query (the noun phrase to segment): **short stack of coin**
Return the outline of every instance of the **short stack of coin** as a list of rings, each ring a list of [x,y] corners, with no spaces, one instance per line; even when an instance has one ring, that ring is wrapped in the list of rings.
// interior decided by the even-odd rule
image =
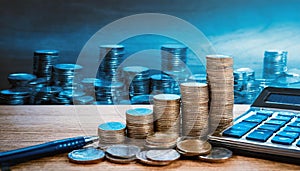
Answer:
[[[179,135],[180,123],[180,97],[179,95],[171,94],[159,94],[154,96],[153,97],[154,122],[155,130],[156,132],[171,133]]]
[[[176,146],[177,138],[178,140],[178,135],[177,133],[175,134],[156,132],[155,134],[147,136],[145,144],[145,147],[151,149],[163,149],[174,148]]]
[[[183,66],[185,65],[187,58],[187,47],[183,45],[179,44],[166,44],[161,46],[162,67],[162,70],[165,71],[174,71],[181,72],[187,68]]]
[[[79,71],[82,70],[82,66],[75,64],[57,64],[53,66],[54,71],[53,75],[54,79],[54,85],[56,85],[61,87],[64,89],[70,89],[73,85],[73,81],[80,80],[79,75]],[[77,78],[76,80],[74,79]]]
[[[173,94],[174,90],[179,87],[176,87],[177,83],[176,82],[172,77],[165,74],[155,74],[150,77],[151,82],[150,91],[152,95],[161,94],[163,93],[168,94]]]
[[[133,145],[117,144],[118,145],[113,145],[108,147],[106,150],[106,157],[109,161],[114,163],[125,164],[135,161],[136,157],[136,153],[137,154],[142,150],[137,146]]]
[[[5,89],[0,91],[0,104],[11,105],[20,105],[29,104],[30,92],[28,88],[20,87],[16,88],[10,89]]]
[[[98,103],[99,104],[115,104],[120,101],[119,100],[123,99],[124,84],[121,82],[111,82],[103,80],[99,80],[95,82],[95,90],[96,100]]]
[[[120,144],[124,142],[126,137],[126,125],[120,122],[105,122],[107,123],[100,124],[98,127],[99,145],[102,146],[102,145],[104,146],[112,144]]]
[[[205,83],[189,82],[185,82],[187,83],[181,83],[180,85],[181,91],[182,113],[182,135],[184,136],[199,137],[206,137],[208,132],[209,124],[209,111],[208,104],[209,100],[208,85]]]
[[[52,104],[52,99],[57,96],[58,96],[61,91],[62,93],[62,88],[57,86],[48,86],[46,87],[38,88],[38,90],[33,92],[32,96],[32,100],[34,103],[35,104],[44,105],[48,105]]]
[[[176,150],[181,154],[185,156],[196,156],[209,154],[211,151],[212,147],[210,143],[206,141],[203,141],[198,139],[190,138],[186,138],[188,139],[183,139],[178,141],[177,144]]]
[[[153,134],[154,129],[153,124],[153,112],[151,109],[143,108],[137,108],[133,109],[130,109],[126,111],[126,119],[127,131],[127,135],[129,138],[140,139],[145,139],[149,134]]]
[[[233,120],[233,114],[234,92],[234,88],[233,65],[233,58],[228,56],[222,55],[209,55],[206,57],[207,79],[210,91],[210,128],[211,133],[217,134],[224,130],[227,126],[231,125]]]
[[[8,75],[8,80],[12,87],[12,88],[23,87],[28,87],[29,82],[30,82],[36,79],[37,77],[35,75],[27,73],[13,73]]]

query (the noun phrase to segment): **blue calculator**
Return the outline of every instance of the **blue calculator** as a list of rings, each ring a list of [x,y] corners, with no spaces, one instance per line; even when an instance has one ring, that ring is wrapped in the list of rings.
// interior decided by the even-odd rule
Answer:
[[[218,136],[210,136],[209,139],[212,144],[220,146],[225,146],[237,152],[241,152],[243,154],[249,154],[252,156],[278,160],[280,161],[289,162],[300,164],[300,89],[284,88],[266,87],[260,94],[251,106],[249,110],[234,120],[234,124],[226,129]]]

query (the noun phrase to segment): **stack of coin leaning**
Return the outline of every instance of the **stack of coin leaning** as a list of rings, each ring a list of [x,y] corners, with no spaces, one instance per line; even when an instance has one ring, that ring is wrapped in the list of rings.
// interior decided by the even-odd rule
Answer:
[[[195,137],[206,137],[208,132],[209,122],[209,110],[208,105],[209,99],[208,88],[207,84],[203,83],[191,82],[187,82],[185,83],[181,83],[180,85],[181,91],[182,113],[182,135],[184,136]]]
[[[154,129],[153,124],[153,112],[151,109],[143,108],[137,108],[133,109],[130,109],[126,111],[126,119],[127,131],[127,135],[129,138],[140,139],[144,139],[149,135],[153,134]]]
[[[233,61],[232,57],[221,55],[209,55],[206,57],[207,79],[210,91],[210,128],[212,133],[213,131],[216,135],[226,128],[228,126],[232,124],[233,118],[234,88],[233,65]]]

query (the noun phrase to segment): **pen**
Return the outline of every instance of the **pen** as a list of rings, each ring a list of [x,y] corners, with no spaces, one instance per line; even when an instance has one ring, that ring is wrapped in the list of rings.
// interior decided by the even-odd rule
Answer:
[[[99,138],[96,136],[81,136],[79,137],[69,138],[60,140],[52,141],[41,144],[36,145],[18,149],[12,150],[10,151],[0,152],[0,166],[3,167],[14,165],[19,163],[24,162],[31,160],[62,153],[68,152],[77,149],[81,148],[86,145],[90,144],[97,141]]]

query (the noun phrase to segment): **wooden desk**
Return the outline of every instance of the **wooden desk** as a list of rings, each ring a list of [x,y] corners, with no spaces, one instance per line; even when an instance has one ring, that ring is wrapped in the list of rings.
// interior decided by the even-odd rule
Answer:
[[[124,121],[126,109],[132,108],[132,106],[0,106],[0,151],[10,150],[53,140],[82,135],[97,135],[97,126],[101,123],[107,121]],[[126,165],[116,164],[105,161],[98,164],[88,165],[81,165],[69,163],[66,153],[52,157],[48,157],[20,164],[11,168],[14,170],[150,170],[185,170],[189,171],[196,170],[231,170],[300,170],[300,166],[266,160],[235,155],[228,161],[224,163],[207,163],[195,160],[178,160],[168,166],[160,167],[145,166],[138,163],[134,163]],[[235,118],[247,110],[249,106],[245,105],[235,105],[234,112]],[[145,107],[151,108],[150,105]]]

